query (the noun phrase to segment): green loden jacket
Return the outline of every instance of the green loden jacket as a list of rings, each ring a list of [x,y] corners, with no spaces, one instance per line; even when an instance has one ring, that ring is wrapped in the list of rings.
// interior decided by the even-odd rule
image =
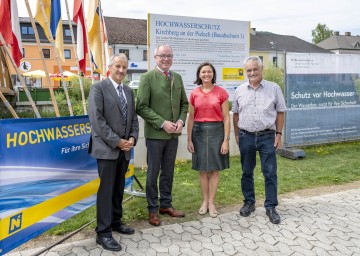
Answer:
[[[188,103],[182,79],[180,75],[172,71],[171,72],[171,79],[165,76],[155,68],[155,69],[147,72],[141,76],[136,103],[136,113],[144,119],[144,132],[145,138],[152,139],[169,139],[173,137],[177,137],[181,134],[167,134],[161,127],[165,120],[175,122],[181,119],[185,124],[188,108]]]

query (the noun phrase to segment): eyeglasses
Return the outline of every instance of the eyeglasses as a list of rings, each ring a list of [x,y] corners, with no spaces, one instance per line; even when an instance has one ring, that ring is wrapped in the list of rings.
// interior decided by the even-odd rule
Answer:
[[[168,55],[160,54],[162,55],[155,55],[161,59],[167,59],[165,58],[169,59],[172,59],[173,57],[174,56],[170,54]]]

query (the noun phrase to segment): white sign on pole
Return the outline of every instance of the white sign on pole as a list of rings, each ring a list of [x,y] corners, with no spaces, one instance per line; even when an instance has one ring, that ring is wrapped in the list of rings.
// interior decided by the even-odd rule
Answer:
[[[19,68],[20,66],[20,68],[23,72],[27,72],[31,70],[31,63],[27,61],[21,61]]]
[[[250,23],[246,21],[225,20],[204,18],[177,16],[162,15],[156,14],[149,14],[148,23],[149,36],[148,34],[150,57],[150,69],[155,67],[156,63],[153,57],[153,52],[158,45],[165,44],[169,44],[172,48],[174,52],[174,56],[173,65],[171,69],[178,73],[182,76],[187,94],[195,87],[196,73],[197,67],[203,62],[207,61],[214,65],[217,72],[217,84],[224,87],[230,95],[230,100],[237,86],[242,83],[246,79],[243,67],[243,61],[249,54],[249,29]]]

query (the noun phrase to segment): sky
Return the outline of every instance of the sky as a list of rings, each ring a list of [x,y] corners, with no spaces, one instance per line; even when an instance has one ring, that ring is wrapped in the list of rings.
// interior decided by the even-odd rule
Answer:
[[[295,36],[309,42],[312,41],[311,31],[316,27],[318,23],[326,24],[328,28],[334,31],[339,31],[342,36],[346,32],[351,32],[351,35],[360,35],[360,23],[359,0],[344,0],[340,1],[330,0],[304,0],[300,1],[290,0],[253,0],[249,1],[235,0],[166,0],[102,0],[101,2],[104,15],[107,16],[124,18],[147,19],[147,13],[170,15],[220,19],[246,21],[250,21],[252,28],[256,28],[257,31],[266,31],[278,34]],[[18,0],[19,17],[28,17],[28,14],[24,0]],[[63,5],[62,10],[62,17],[65,21],[67,17],[65,5],[65,0],[61,0]],[[34,16],[36,0],[28,0]],[[73,0],[67,0],[70,11],[70,17],[72,18],[72,5]],[[87,16],[87,7],[89,0],[84,0],[85,10]]]

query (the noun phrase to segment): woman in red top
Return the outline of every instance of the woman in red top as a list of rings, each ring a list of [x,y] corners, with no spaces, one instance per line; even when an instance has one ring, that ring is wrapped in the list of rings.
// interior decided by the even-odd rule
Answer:
[[[199,214],[205,214],[209,211],[210,217],[216,217],[218,214],[214,202],[219,181],[219,171],[229,168],[229,144],[230,122],[228,97],[229,96],[225,89],[216,85],[216,71],[212,64],[205,62],[200,65],[197,70],[197,78],[195,82],[199,86],[191,92],[190,97],[188,125],[188,150],[192,155],[192,169],[199,171],[200,185],[203,197],[203,202],[199,210]]]

